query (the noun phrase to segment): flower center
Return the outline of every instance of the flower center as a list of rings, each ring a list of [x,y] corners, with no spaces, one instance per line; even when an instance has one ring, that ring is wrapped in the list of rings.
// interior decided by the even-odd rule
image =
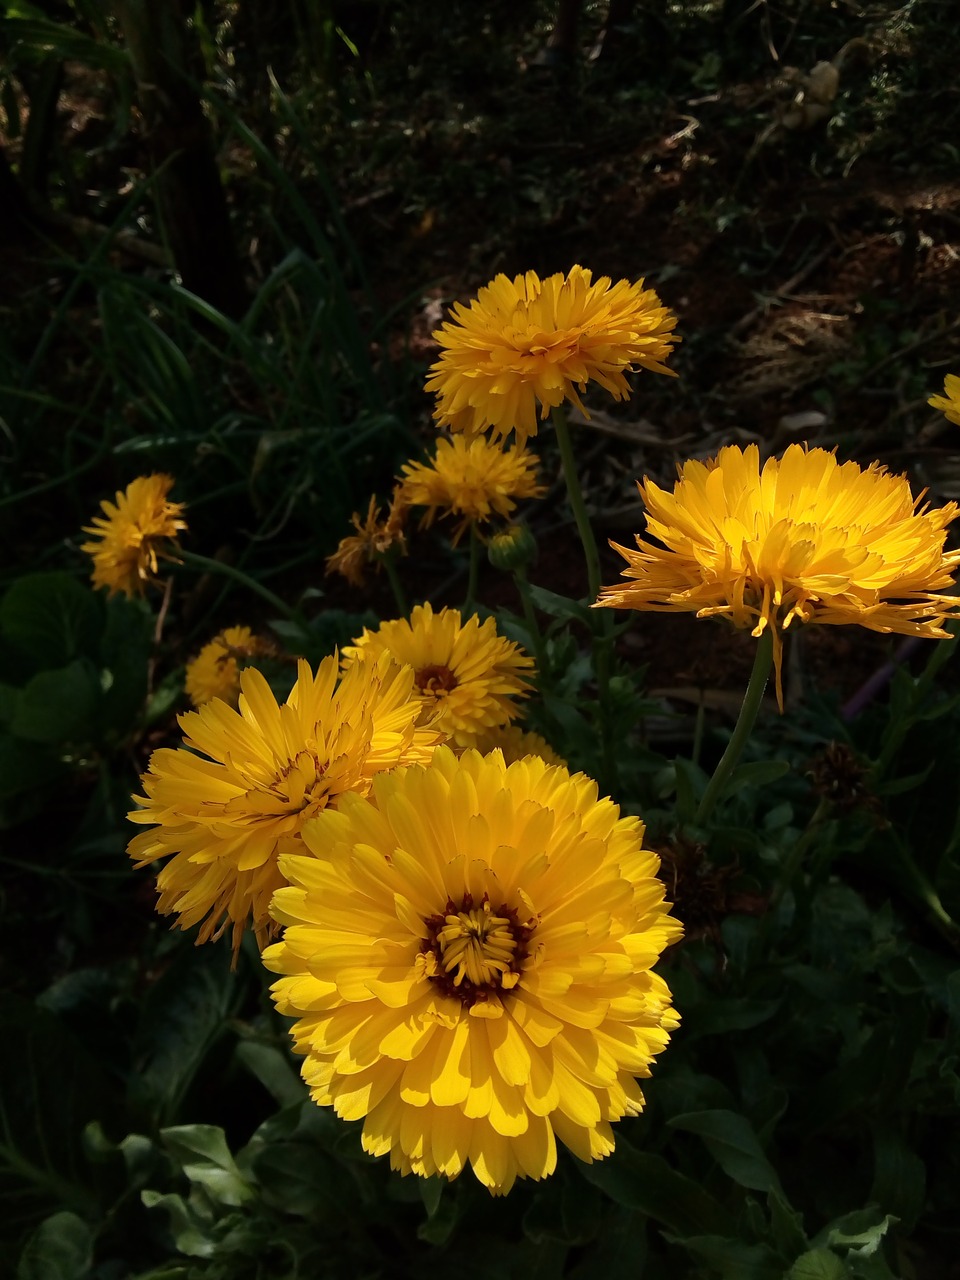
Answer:
[[[282,804],[283,812],[299,814],[304,820],[315,816],[325,808],[329,797],[329,789],[324,778],[326,767],[313,751],[301,750],[294,759],[284,766],[268,790]]]
[[[449,692],[458,686],[458,681],[452,670],[444,665],[430,665],[416,671],[415,682],[417,686],[423,693],[436,697]]]
[[[468,892],[459,905],[448,900],[445,912],[425,919],[430,936],[421,943],[423,971],[445,994],[459,998],[468,1007],[499,992],[515,988],[521,974],[533,928],[519,924],[516,909],[502,905],[494,911],[486,895],[479,905],[475,905],[472,896]]]

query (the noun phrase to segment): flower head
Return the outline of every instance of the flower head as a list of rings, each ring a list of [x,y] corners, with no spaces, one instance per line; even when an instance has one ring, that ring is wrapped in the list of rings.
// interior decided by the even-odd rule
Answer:
[[[960,425],[960,375],[947,374],[945,378],[944,396],[935,395],[929,398],[927,402],[933,407],[942,411],[950,422]]]
[[[115,504],[105,499],[100,504],[103,515],[94,517],[91,525],[83,528],[97,540],[83,543],[80,549],[93,558],[92,582],[95,587],[106,587],[110,595],[121,593],[128,596],[142,595],[145,587],[158,573],[158,559],[170,554],[167,544],[188,526],[182,518],[185,505],[166,500],[174,481],[172,477],[158,473],[136,478],[122,491],[117,491]]]
[[[396,661],[414,668],[415,694],[421,701],[424,720],[461,747],[472,746],[478,735],[497,726],[509,723],[520,712],[514,700],[527,695],[530,687],[527,676],[532,674],[533,661],[518,645],[499,635],[492,617],[481,623],[475,615],[463,622],[458,611],[448,607],[435,614],[429,602],[414,608],[409,619],[386,620],[376,632],[366,629],[354,645],[343,650],[345,666],[361,658],[389,653]]]
[[[480,737],[476,744],[476,749],[485,754],[495,749],[500,750],[506,763],[510,764],[527,756],[538,756],[550,765],[560,765],[566,767],[566,763],[542,736],[532,731],[522,729],[520,725],[507,725],[491,729]]]
[[[919,507],[904,476],[892,476],[877,462],[864,469],[853,462],[839,463],[833,453],[791,444],[781,459],[768,459],[761,468],[757,446],[723,448],[714,460],[684,462],[671,494],[647,479],[638,486],[647,508],[647,542],[637,534],[637,552],[613,544],[627,562],[627,585],[604,587],[597,606],[696,612],[697,616],[724,615],[756,636],[771,627],[780,701],[781,632],[794,622],[855,623],[876,631],[944,638],[943,619],[960,605],[959,598],[940,594],[951,585],[960,552],[944,553],[945,527],[960,514],[956,502],[934,509]]]
[[[273,645],[244,626],[226,628],[204,646],[194,658],[187,663],[185,675],[185,691],[196,709],[217,697],[235,708],[239,699],[241,667],[257,657],[267,656],[275,652]]]
[[[638,367],[672,375],[664,363],[678,339],[672,334],[677,319],[663,306],[655,291],[623,279],[613,285],[607,276],[593,282],[591,271],[575,265],[565,277],[561,272],[542,280],[532,271],[512,279],[500,274],[466,307],[454,304],[455,322],[447,322],[433,335],[443,349],[425,386],[439,397],[435,414],[439,425],[473,434],[491,427],[496,438],[516,429],[519,444],[537,433],[537,403],[543,417],[567,399],[585,411],[577,393],[595,380],[620,401],[631,393],[625,376]]]
[[[540,496],[544,490],[537,482],[535,457],[517,446],[505,449],[481,436],[468,439],[461,435],[438,441],[435,457],[431,463],[408,463],[403,466],[402,494],[410,505],[428,507],[422,524],[429,526],[440,508],[461,519],[453,536],[455,544],[471,524],[489,521],[494,514],[506,518],[516,509],[516,499]]]
[[[507,1193],[517,1176],[540,1179],[555,1170],[557,1137],[587,1163],[613,1151],[611,1122],[642,1110],[644,1099],[638,1083],[678,1022],[666,984],[650,968],[682,929],[667,913],[656,855],[642,847],[643,824],[598,795],[594,781],[531,757],[506,767],[500,754],[456,756],[441,746],[428,766],[403,769],[375,780],[371,798],[345,797],[339,813],[327,812],[305,829],[304,841],[315,856],[282,859],[289,886],[275,894],[272,912],[285,929],[283,940],[263,954],[266,966],[284,975],[271,989],[280,1012],[299,1019],[292,1030],[313,1099],[348,1120],[364,1119],[362,1146],[404,1173],[455,1178],[467,1165],[494,1194]]]
[[[231,923],[235,950],[249,921],[263,946],[270,930],[268,908],[272,892],[285,881],[277,866],[280,853],[299,851],[304,823],[329,807],[336,807],[346,792],[367,793],[374,775],[402,763],[427,761],[440,736],[435,731],[415,726],[421,704],[413,698],[413,674],[385,656],[354,664],[338,682],[338,658],[324,659],[315,676],[305,660],[298,663],[298,679],[285,703],[280,706],[262,674],[253,668],[242,672],[238,711],[217,699],[179,717],[185,746],[155,751],[141,780],[145,795],[133,797],[141,807],[128,814],[133,822],[151,827],[131,840],[128,851],[139,867],[157,859],[169,859],[157,876],[160,914],[176,913],[183,930],[201,922],[198,943],[217,936]]]
[[[406,540],[403,527],[408,507],[397,488],[394,492],[387,514],[381,519],[376,496],[371,496],[367,515],[364,520],[355,512],[351,520],[357,532],[342,539],[337,548],[326,560],[326,574],[337,572],[357,588],[366,584],[365,569],[372,565],[378,569],[384,556],[396,548],[402,554],[406,554]]]

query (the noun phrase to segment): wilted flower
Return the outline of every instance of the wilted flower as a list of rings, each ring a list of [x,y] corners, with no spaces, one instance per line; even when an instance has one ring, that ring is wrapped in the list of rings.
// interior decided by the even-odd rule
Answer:
[[[376,495],[371,496],[367,515],[364,520],[355,512],[351,520],[357,532],[342,539],[337,548],[326,560],[326,573],[338,572],[354,586],[361,587],[365,584],[365,570],[370,566],[379,567],[383,557],[395,550],[406,555],[407,546],[403,527],[408,506],[401,497],[399,489],[395,489],[387,515],[381,520]]]
[[[935,395],[929,398],[927,403],[944,413],[949,421],[960,426],[960,375],[947,374],[945,378],[944,396]]]
[[[166,500],[174,481],[172,477],[158,473],[136,478],[122,491],[117,491],[115,503],[105,499],[100,504],[103,515],[94,517],[91,525],[83,528],[97,540],[83,543],[80,549],[93,558],[92,582],[95,587],[106,587],[111,596],[120,593],[129,596],[142,595],[145,587],[158,573],[158,559],[171,556],[170,543],[187,526],[182,517],[185,505]]]
[[[435,414],[439,425],[472,434],[490,428],[497,438],[515,429],[519,444],[537,433],[537,405],[543,418],[567,399],[585,412],[578,395],[594,380],[620,401],[631,394],[625,375],[640,367],[671,375],[664,363],[678,339],[672,334],[677,319],[663,306],[656,292],[624,279],[613,285],[607,276],[592,282],[592,272],[575,265],[565,277],[561,272],[542,280],[532,271],[512,279],[500,274],[468,306],[453,305],[454,322],[449,321],[433,334],[443,350],[425,386],[439,397]]]
[[[520,713],[514,700],[529,693],[533,661],[519,646],[498,634],[493,617],[481,623],[475,615],[463,622],[459,611],[448,607],[435,614],[429,602],[415,607],[409,621],[404,618],[386,621],[375,631],[366,629],[354,645],[343,650],[345,667],[357,659],[388,653],[396,661],[414,668],[414,695],[421,700],[423,720],[461,747],[472,746],[479,734],[510,721]]]
[[[460,519],[453,538],[455,544],[470,525],[486,522],[495,514],[507,518],[516,509],[516,499],[536,497],[544,493],[537,481],[535,456],[518,447],[504,449],[482,437],[468,439],[461,435],[449,440],[438,440],[434,459],[429,463],[409,463],[403,466],[402,496],[410,505],[428,507],[423,524],[429,526],[440,509]]]
[[[268,908],[272,892],[285,882],[276,862],[281,853],[299,851],[303,824],[353,791],[365,794],[375,774],[403,763],[427,761],[440,736],[433,730],[416,726],[421,704],[413,698],[413,673],[384,656],[353,664],[338,682],[338,658],[324,659],[315,676],[305,660],[298,663],[298,679],[285,703],[280,706],[262,674],[251,668],[242,673],[239,711],[217,699],[179,717],[185,746],[155,750],[141,781],[146,795],[134,797],[140,807],[128,815],[133,822],[151,827],[130,841],[128,852],[139,867],[158,859],[169,859],[157,876],[160,914],[177,914],[180,929],[201,923],[198,943],[217,937],[231,923],[235,951],[249,922],[262,947],[270,931]]]
[[[198,708],[215,698],[219,698],[232,706],[236,706],[240,691],[240,678],[242,666],[249,665],[253,659],[275,653],[275,647],[267,640],[257,635],[244,625],[225,629],[200,649],[198,654],[187,663],[185,674],[185,690],[194,707]]]
[[[944,553],[945,527],[959,515],[956,502],[937,508],[919,507],[904,476],[892,476],[877,462],[862,470],[855,462],[838,463],[833,453],[792,444],[780,460],[769,458],[761,469],[757,446],[723,448],[714,460],[684,462],[671,494],[647,479],[638,485],[647,509],[647,541],[636,535],[637,552],[613,544],[627,562],[627,585],[604,587],[597,606],[696,612],[698,617],[721,615],[758,636],[771,628],[780,702],[781,632],[794,623],[858,624],[873,630],[946,639],[942,621],[960,605],[959,598],[940,593],[951,587],[960,552]]]
[[[643,824],[598,795],[595,782],[531,757],[507,767],[497,751],[485,758],[470,750],[459,759],[441,746],[428,766],[402,769],[375,779],[369,800],[347,795],[338,812],[327,811],[304,830],[304,841],[315,857],[284,857],[281,869],[291,885],[275,894],[272,912],[285,929],[283,940],[263,953],[267,967],[284,975],[271,989],[280,1012],[298,1019],[292,1030],[312,1098],[347,1120],[364,1120],[362,1146],[403,1173],[456,1178],[468,1165],[493,1194],[506,1194],[517,1177],[543,1178],[555,1170],[557,1138],[587,1163],[607,1156],[615,1147],[611,1122],[640,1111],[645,1101],[636,1077],[645,1077],[678,1021],[666,983],[650,970],[666,946],[680,937],[681,926],[668,915],[656,855],[642,847]]]

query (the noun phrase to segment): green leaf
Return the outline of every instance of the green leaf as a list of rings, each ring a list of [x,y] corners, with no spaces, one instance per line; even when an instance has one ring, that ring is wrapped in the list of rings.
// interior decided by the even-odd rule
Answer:
[[[105,624],[99,650],[99,660],[103,691],[100,708],[101,730],[114,730],[120,733],[127,733],[137,721],[143,711],[147,695],[147,671],[153,648],[153,620],[148,607],[141,601],[133,601],[118,595],[107,602]]]
[[[61,1211],[43,1221],[26,1244],[21,1254],[16,1274],[17,1280],[84,1280],[91,1266],[93,1238],[89,1226],[79,1217],[70,1211]]]
[[[158,1208],[165,1213],[174,1242],[179,1252],[193,1257],[208,1258],[213,1256],[217,1249],[217,1241],[214,1234],[212,1221],[177,1194],[164,1194],[151,1190],[145,1190],[141,1192],[141,1202],[148,1209]]]
[[[718,1235],[705,1235],[682,1238],[667,1235],[667,1239],[672,1243],[683,1247],[697,1259],[706,1264],[723,1280],[783,1280],[783,1264],[768,1246],[761,1244],[750,1244],[743,1241]]]
[[[38,672],[23,688],[9,728],[14,735],[28,741],[55,744],[90,741],[95,735],[95,716],[100,690],[96,673],[87,659],[77,659],[65,667]]]
[[[717,998],[693,1007],[684,1014],[684,1041],[689,1043],[691,1038],[751,1029],[771,1019],[781,1007],[782,1000],[764,1000],[747,997],[731,997],[726,999]]]
[[[807,1241],[803,1226],[802,1216],[793,1210],[782,1194],[778,1191],[769,1192],[767,1203],[770,1215],[770,1230],[773,1243],[782,1255],[788,1257],[795,1256],[807,1247]]]
[[[771,785],[790,772],[790,763],[785,760],[765,760],[743,764],[737,767],[729,780],[726,790],[727,796],[732,795],[748,787],[763,787]]]
[[[577,1164],[577,1169],[583,1178],[601,1190],[619,1205],[640,1211],[667,1227],[682,1233],[696,1232],[706,1226],[719,1229],[726,1220],[726,1215],[720,1205],[696,1183],[676,1171],[658,1154],[638,1151],[618,1135],[616,1150],[610,1158],[590,1164]]]
[[[253,1155],[251,1167],[266,1203],[287,1213],[298,1215],[312,1220],[320,1217],[336,1222],[342,1214],[345,1174],[336,1160],[318,1145],[301,1142],[279,1142],[265,1144]]]
[[[167,1128],[160,1131],[160,1137],[166,1149],[190,1181],[201,1186],[214,1201],[232,1207],[238,1206],[251,1197],[253,1190],[241,1175],[227,1144],[223,1131],[214,1125],[193,1124]]]
[[[874,1134],[874,1178],[869,1198],[883,1210],[895,1215],[897,1220],[903,1223],[906,1231],[911,1231],[924,1205],[926,1182],[926,1170],[923,1160],[907,1146],[903,1138],[895,1130],[879,1127]]]
[[[711,1154],[727,1175],[743,1187],[767,1192],[780,1190],[778,1177],[764,1154],[756,1134],[746,1118],[729,1110],[707,1110],[674,1117],[668,1122],[670,1126],[694,1133],[701,1137]]]
[[[878,1223],[876,1208],[868,1208],[843,1216],[827,1230],[827,1245],[845,1247],[854,1256],[869,1258],[877,1251],[890,1226],[899,1220],[888,1213]]]
[[[575,600],[556,593],[542,587],[530,584],[529,590],[532,601],[538,609],[550,616],[561,619],[578,619],[592,628],[597,620],[585,600]]]
[[[27,661],[31,671],[65,666],[80,655],[94,656],[102,624],[101,603],[93,592],[66,572],[30,574],[15,581],[0,602],[0,633]]]
[[[850,1275],[842,1261],[828,1249],[816,1248],[798,1257],[786,1274],[784,1280],[844,1280]]]
[[[302,1079],[293,1068],[287,1054],[276,1046],[253,1040],[246,1040],[237,1045],[236,1057],[264,1087],[281,1107],[287,1107],[303,1101],[306,1095],[306,1087]]]

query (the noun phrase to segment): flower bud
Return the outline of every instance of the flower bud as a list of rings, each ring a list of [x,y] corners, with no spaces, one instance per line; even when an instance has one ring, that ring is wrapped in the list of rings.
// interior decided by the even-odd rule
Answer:
[[[491,565],[501,570],[512,571],[524,568],[536,560],[538,546],[526,525],[511,525],[491,537],[488,543],[488,558]]]

